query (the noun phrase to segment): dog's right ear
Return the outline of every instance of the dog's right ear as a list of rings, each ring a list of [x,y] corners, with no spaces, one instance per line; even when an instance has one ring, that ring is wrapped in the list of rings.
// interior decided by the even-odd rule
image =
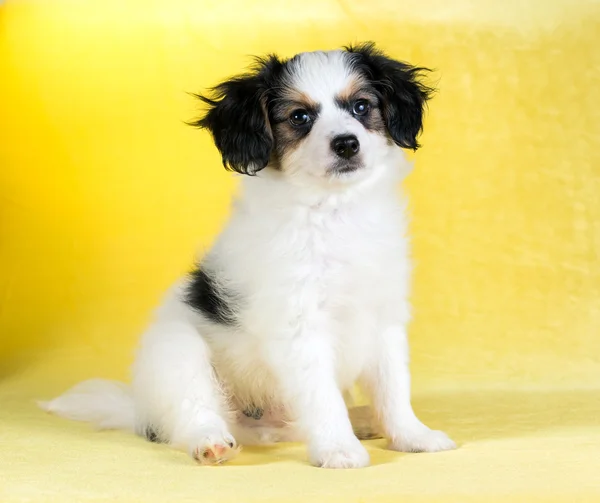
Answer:
[[[268,115],[267,105],[268,95],[271,84],[277,73],[281,71],[283,64],[275,55],[257,59],[255,65],[249,73],[226,80],[214,88],[209,96],[203,95],[195,95],[209,107],[204,116],[189,124],[209,130],[222,157],[224,168],[243,174],[253,175],[267,166],[270,159],[273,146],[273,137]]]

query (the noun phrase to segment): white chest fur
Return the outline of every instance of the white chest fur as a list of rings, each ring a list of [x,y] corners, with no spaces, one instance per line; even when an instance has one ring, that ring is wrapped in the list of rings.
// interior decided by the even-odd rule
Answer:
[[[289,200],[281,201],[282,194],[269,194],[267,185],[250,188],[261,191],[260,197],[253,191],[238,203],[229,223],[206,259],[221,275],[224,286],[239,294],[238,328],[204,326],[201,330],[213,349],[218,372],[228,383],[235,383],[236,392],[255,401],[275,395],[265,353],[281,339],[298,340],[298,345],[307,344],[306,338],[319,337],[327,340],[334,353],[336,380],[342,389],[351,386],[371,357],[370,347],[375,344],[379,333],[396,318],[405,322],[407,317],[406,295],[409,270],[404,232],[404,219],[394,186],[369,192],[353,199],[331,196],[291,205]]]

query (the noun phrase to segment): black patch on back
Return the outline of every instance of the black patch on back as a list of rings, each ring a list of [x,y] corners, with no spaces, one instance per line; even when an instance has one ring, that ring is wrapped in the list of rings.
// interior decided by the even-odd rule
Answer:
[[[203,314],[206,318],[215,323],[227,325],[231,325],[235,323],[235,319],[233,307],[235,300],[235,296],[219,287],[217,282],[211,273],[202,268],[198,267],[190,274],[191,280],[185,294],[185,301],[189,306]]]

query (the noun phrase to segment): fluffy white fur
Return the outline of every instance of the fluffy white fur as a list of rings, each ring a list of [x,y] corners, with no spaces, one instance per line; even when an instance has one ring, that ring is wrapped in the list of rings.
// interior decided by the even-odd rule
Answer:
[[[359,382],[369,394],[382,433],[389,439],[391,449],[403,451],[436,451],[454,448],[454,444],[443,432],[431,430],[417,419],[411,406],[407,340],[410,264],[407,245],[404,206],[398,194],[398,183],[410,170],[401,150],[380,132],[367,130],[358,120],[335,104],[335,98],[355,76],[344,51],[302,54],[290,74],[293,86],[321,105],[319,116],[307,138],[280,159],[280,169],[266,169],[242,179],[241,190],[229,222],[202,263],[218,274],[220,287],[237,293],[243,301],[236,305],[236,326],[214,323],[186,304],[183,297],[189,279],[185,278],[170,291],[142,339],[134,366],[132,388],[105,381],[88,381],[44,405],[47,410],[72,419],[89,421],[104,427],[126,428],[143,435],[148,424],[157,427],[163,440],[185,450],[201,462],[218,463],[236,454],[238,444],[291,440],[306,441],[311,464],[335,469],[368,466],[369,454],[354,434],[343,394]],[[360,140],[361,170],[333,175],[330,168],[336,157],[330,146],[332,135],[353,134]],[[250,403],[265,410],[262,420],[247,419],[239,410]]]

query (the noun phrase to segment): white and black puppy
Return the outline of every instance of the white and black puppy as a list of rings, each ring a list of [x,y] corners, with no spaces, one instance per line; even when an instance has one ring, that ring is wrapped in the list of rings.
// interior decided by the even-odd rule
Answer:
[[[293,440],[306,441],[312,464],[335,469],[368,466],[369,455],[354,433],[344,395],[358,382],[370,397],[376,423],[394,450],[415,452],[447,450],[456,446],[445,434],[422,425],[411,408],[407,337],[410,266],[404,209],[398,193],[398,183],[410,170],[401,148],[416,149],[429,89],[422,81],[424,70],[387,57],[370,43],[334,51],[302,53],[286,61],[273,56],[260,59],[250,72],[218,84],[210,97],[199,96],[209,109],[195,125],[210,131],[228,169],[244,175],[230,221],[196,269],[171,290],[142,339],[134,366],[132,387],[98,379],[85,382],[42,406],[58,415],[92,422],[104,428],[126,428],[155,441],[186,449],[201,463],[220,463],[236,453],[239,444]]]

